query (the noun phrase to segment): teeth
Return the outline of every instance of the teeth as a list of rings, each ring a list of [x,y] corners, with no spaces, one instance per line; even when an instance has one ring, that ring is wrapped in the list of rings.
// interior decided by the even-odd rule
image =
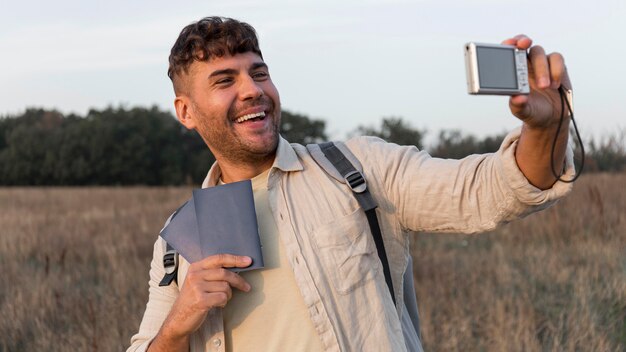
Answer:
[[[248,114],[241,117],[236,120],[237,123],[241,123],[248,120],[259,117],[264,117],[266,113],[262,112],[258,112],[260,113]]]

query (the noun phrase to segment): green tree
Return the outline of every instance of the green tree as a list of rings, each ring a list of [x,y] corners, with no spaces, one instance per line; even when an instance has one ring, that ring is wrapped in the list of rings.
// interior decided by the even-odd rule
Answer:
[[[171,184],[181,184],[184,179],[184,161],[182,137],[179,124],[169,112],[161,111],[155,106],[149,109],[141,108],[126,109],[122,107],[116,108],[110,107],[101,111],[92,110],[87,114],[89,141],[89,165],[97,176],[97,183],[106,184],[146,184],[150,185]]]
[[[350,135],[362,135],[375,136],[381,138],[385,141],[402,145],[414,145],[421,149],[423,146],[423,138],[426,132],[427,131],[414,128],[400,117],[388,117],[382,119],[380,128],[360,126]]]
[[[47,111],[43,109],[27,109],[19,118],[13,120],[9,117],[3,117],[2,138],[0,143],[3,147],[0,151],[0,178],[2,184],[19,185],[45,185],[54,183],[52,172],[55,166],[55,147],[58,143],[61,136],[60,132],[65,121],[62,114],[56,111]]]
[[[283,110],[282,112],[280,128],[282,136],[289,142],[303,144],[303,145],[322,142],[327,140],[327,136],[325,132],[325,121],[317,119],[312,119],[304,115]]]
[[[156,106],[149,108],[138,107],[130,108],[121,106],[90,110],[85,117],[74,115],[64,116],[55,110],[28,109],[21,115],[0,117],[0,185],[123,185],[142,184],[153,185],[200,184],[215,159],[197,132],[187,130],[168,112],[159,110]],[[324,121],[310,119],[305,116],[284,111],[282,122],[282,133],[290,142],[307,143],[319,142],[326,139]]]
[[[208,148],[204,141],[195,130],[188,130],[181,125],[180,130],[182,135],[184,155],[185,183],[197,185],[201,184],[206,176],[209,169],[216,159]]]
[[[181,184],[185,177],[182,135],[179,125],[170,113],[159,111],[156,107],[127,109],[123,107],[110,107],[103,110],[91,110],[85,118],[74,115],[66,117],[57,112],[40,109],[27,109],[23,115],[2,118],[0,126],[0,184],[42,185],[63,184],[71,185],[114,184]]]
[[[481,140],[472,135],[465,135],[459,130],[441,130],[438,139],[433,147],[428,149],[433,157],[459,159],[471,154],[480,154],[493,152],[497,151],[506,134],[502,134],[495,136],[488,136]]]
[[[588,144],[587,158],[585,169],[587,171],[618,172],[626,170],[626,129],[621,129],[610,135],[606,135],[599,139],[591,138]]]

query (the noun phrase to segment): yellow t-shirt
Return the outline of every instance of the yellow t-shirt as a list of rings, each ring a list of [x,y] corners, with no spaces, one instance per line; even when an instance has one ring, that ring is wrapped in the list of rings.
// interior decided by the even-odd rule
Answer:
[[[265,268],[241,273],[241,275],[253,288],[247,293],[234,289],[232,298],[224,309],[224,326],[227,351],[322,351],[321,342],[313,326],[303,299],[296,284],[294,274],[285,254],[285,250],[279,238],[277,227],[271,212],[267,187],[269,170],[251,180]]]

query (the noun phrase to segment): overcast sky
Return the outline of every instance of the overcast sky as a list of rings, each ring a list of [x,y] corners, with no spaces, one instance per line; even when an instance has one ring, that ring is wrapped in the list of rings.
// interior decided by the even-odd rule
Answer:
[[[498,42],[517,33],[526,33],[547,50],[561,52],[565,57],[574,86],[576,114],[584,135],[607,133],[626,126],[624,100],[626,73],[626,0],[574,1],[529,1],[491,0],[458,1],[426,0],[402,1],[363,0],[359,1],[297,1],[275,0],[251,1],[186,1],[183,6],[160,0],[142,1],[16,1],[0,0],[0,115],[20,113],[27,107],[42,107],[83,114],[90,108],[103,108],[109,105],[148,106],[155,104],[172,112],[173,91],[166,75],[169,51],[182,27],[209,14],[232,17],[251,23],[259,33],[262,50],[285,109],[326,120],[331,137],[342,138],[359,124],[375,125],[385,116],[402,116],[416,127],[428,129],[433,134],[443,128],[456,128],[479,135],[498,133],[520,124],[509,114],[506,97],[469,96],[466,92],[463,46],[467,41]]]

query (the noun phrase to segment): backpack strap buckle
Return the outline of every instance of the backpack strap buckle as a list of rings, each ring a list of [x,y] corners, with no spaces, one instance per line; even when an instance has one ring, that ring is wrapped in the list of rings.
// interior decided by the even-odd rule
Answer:
[[[366,191],[367,187],[366,181],[361,172],[357,170],[347,173],[344,178],[349,186],[353,192],[358,193],[362,193]]]
[[[165,270],[165,274],[163,278],[159,284],[159,286],[169,286],[175,279],[177,275],[177,271],[179,263],[178,252],[172,248],[173,249],[168,248],[167,252],[163,255],[163,265]]]

